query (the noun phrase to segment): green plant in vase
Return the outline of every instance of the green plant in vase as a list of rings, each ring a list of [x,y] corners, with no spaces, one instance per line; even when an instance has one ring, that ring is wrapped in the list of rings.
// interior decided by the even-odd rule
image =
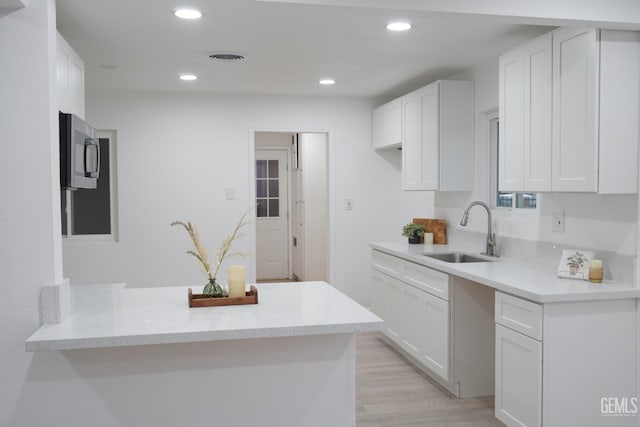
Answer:
[[[413,244],[420,243],[420,239],[424,234],[424,225],[412,223],[407,223],[409,224],[404,225],[402,229],[402,236],[409,238],[409,243]]]
[[[212,274],[211,264],[206,251],[199,238],[198,234],[194,225],[190,222],[175,221],[171,223],[171,226],[180,225],[184,227],[191,239],[195,249],[186,252],[195,257],[199,262],[202,269],[208,278],[208,282],[203,289],[203,294],[206,296],[216,298],[229,296],[228,294],[220,285],[216,279],[220,268],[222,264],[225,260],[234,256],[246,257],[249,254],[240,252],[231,252],[231,247],[235,239],[244,237],[240,230],[251,222],[246,219],[249,212],[254,208],[252,207],[243,214],[231,235],[226,238],[222,243],[217,253],[217,258],[215,267]]]

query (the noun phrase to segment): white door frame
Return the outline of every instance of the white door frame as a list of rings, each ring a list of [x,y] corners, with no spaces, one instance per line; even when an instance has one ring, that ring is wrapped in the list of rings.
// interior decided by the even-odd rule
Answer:
[[[253,206],[256,200],[255,177],[255,135],[259,132],[309,133],[325,133],[327,136],[327,147],[328,153],[327,170],[329,187],[328,192],[329,227],[328,234],[327,275],[329,283],[335,283],[336,262],[335,258],[336,250],[336,239],[335,235],[336,231],[336,215],[335,211],[336,207],[332,197],[335,192],[335,179],[333,166],[335,163],[333,141],[332,137],[335,133],[335,129],[307,129],[297,126],[290,126],[286,128],[277,128],[249,127],[247,139],[249,161],[248,176],[248,182],[251,183],[249,190],[249,206]],[[256,229],[255,223],[250,225],[249,240],[250,250],[253,255],[256,251]],[[251,282],[255,282],[256,274],[256,263],[255,258],[251,265],[247,280]],[[252,219],[255,219],[255,212],[253,212]]]
[[[253,166],[254,170],[253,177],[253,195],[254,204],[256,199],[255,190],[255,166],[256,158],[255,153],[258,151],[286,151],[287,155],[287,165],[286,169],[287,189],[288,197],[286,209],[287,209],[287,253],[288,261],[287,274],[289,279],[293,278],[292,253],[292,221],[291,217],[292,207],[292,185],[291,181],[292,175],[292,151],[291,146],[255,146],[255,142],[254,140],[253,161]],[[256,240],[257,238],[257,228],[256,230]]]

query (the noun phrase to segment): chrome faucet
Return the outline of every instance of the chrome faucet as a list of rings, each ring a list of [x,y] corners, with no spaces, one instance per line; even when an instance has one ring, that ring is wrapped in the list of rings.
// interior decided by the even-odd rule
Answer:
[[[467,226],[469,218],[469,212],[470,208],[476,205],[480,205],[486,209],[488,218],[488,230],[486,247],[486,251],[483,255],[495,256],[494,251],[496,244],[495,235],[492,231],[492,215],[489,206],[485,203],[481,201],[474,201],[469,203],[465,209],[461,218],[460,223],[461,226]]]

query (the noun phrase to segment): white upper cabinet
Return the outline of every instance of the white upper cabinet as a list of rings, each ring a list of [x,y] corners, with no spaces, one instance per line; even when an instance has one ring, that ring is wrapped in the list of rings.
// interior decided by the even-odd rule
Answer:
[[[84,62],[65,40],[57,33],[57,86],[58,108],[61,112],[74,114],[83,119],[85,118],[85,102],[84,79]]]
[[[553,117],[552,190],[557,191],[569,191],[596,192],[598,172],[597,168],[598,152],[597,136],[598,128],[598,66],[599,62],[598,31],[594,29],[581,29],[567,28],[553,33],[553,76],[554,80],[553,103]]]
[[[399,98],[382,105],[373,110],[373,145],[375,149],[400,148],[402,143],[402,130],[401,99]]]
[[[551,164],[549,160],[552,154],[552,112],[551,108],[552,100],[552,34],[547,34],[525,45],[524,50],[524,81],[526,86],[524,92],[524,145],[523,190],[532,192],[551,191]]]
[[[499,64],[499,153],[499,186],[502,191],[520,191],[523,187],[524,124],[524,58],[522,49],[517,49],[499,57]]]
[[[501,56],[499,63],[499,101],[500,107],[499,148],[499,183],[501,191],[551,191],[551,152],[552,114],[551,110],[552,100],[552,43],[551,34],[547,34]]]
[[[499,68],[500,136],[499,141],[499,187],[501,191],[637,193],[637,161],[640,132],[637,124],[640,111],[640,32],[563,28],[537,38],[501,56]]]
[[[469,191],[473,189],[473,83],[464,81],[437,81],[402,97],[402,159],[403,189],[410,190]]]
[[[640,32],[600,30],[600,76],[599,141],[599,193],[607,194],[618,193],[638,193],[638,144],[640,140],[640,127],[638,123],[640,116]]]

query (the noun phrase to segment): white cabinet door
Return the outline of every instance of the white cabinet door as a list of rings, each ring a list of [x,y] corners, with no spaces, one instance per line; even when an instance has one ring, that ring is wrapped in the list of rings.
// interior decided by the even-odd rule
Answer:
[[[500,117],[499,130],[499,191],[551,191],[551,171],[552,67],[552,35],[547,34],[501,56],[499,60],[499,113]]]
[[[450,310],[448,302],[427,293],[423,293],[423,313],[424,323],[426,327],[424,334],[424,345],[421,356],[421,359],[426,366],[443,379],[449,381],[449,358],[450,354],[449,349],[450,338],[449,327],[449,318]]]
[[[495,416],[508,426],[528,427],[541,426],[542,408],[542,343],[538,341],[511,330],[501,325],[496,324],[495,375]]]
[[[437,153],[439,158],[439,183],[438,190],[443,191],[472,191],[474,187],[474,119],[475,115],[474,96],[474,83],[467,81],[457,81],[443,80],[439,82],[439,101],[437,114],[430,117],[437,117],[439,121],[438,126],[439,148]],[[429,151],[429,156],[435,156],[436,152]]]
[[[523,50],[519,48],[501,56],[499,60],[499,185],[500,191],[521,191],[523,187],[524,122],[524,69]]]
[[[375,149],[391,148],[400,146],[402,142],[402,110],[401,99],[399,98],[382,105],[373,110],[373,145]]]
[[[526,44],[523,49],[524,65],[524,155],[523,182],[523,190],[532,192],[539,191],[551,191],[552,126],[552,34],[547,34]]]
[[[401,336],[402,340],[402,345],[405,350],[417,359],[420,359],[424,350],[425,340],[424,327],[426,326],[424,312],[424,292],[417,289],[409,285],[403,283],[402,290],[402,304],[401,308],[402,322]]]
[[[421,190],[428,189],[423,182],[422,172],[423,168],[422,162],[423,156],[423,130],[422,126],[423,114],[423,104],[422,100],[423,90],[421,89],[402,97],[402,158],[403,190]]]
[[[401,339],[403,348],[432,371],[447,382],[449,378],[449,302],[441,299],[407,284],[403,284],[402,291],[402,303],[401,307],[402,317]]]
[[[637,193],[638,189],[638,142],[640,138],[640,127],[637,122],[640,115],[640,56],[640,32],[626,31],[600,30],[600,55],[599,162],[599,180],[598,189],[601,194]]]
[[[385,321],[388,317],[386,307],[386,294],[384,280],[384,275],[376,270],[372,270],[371,277],[371,293],[372,297],[371,308],[374,313]]]
[[[84,86],[84,62],[65,40],[57,33],[57,87],[58,109],[63,112],[74,114],[84,119],[85,113]]]
[[[421,121],[422,125],[421,156],[414,160],[419,161],[421,166],[421,177],[420,188],[431,190],[439,190],[440,162],[440,108],[439,95],[440,84],[436,83],[428,86],[421,91],[420,98],[422,112]]]
[[[388,278],[384,281],[387,302],[388,322],[386,326],[387,334],[399,342],[400,340],[400,333],[402,326],[401,292],[403,283],[393,278]]]
[[[373,269],[372,274],[373,296],[372,305],[375,313],[385,321],[383,332],[390,338],[400,345],[402,345],[400,333],[402,326],[403,319],[402,314],[402,291],[403,283],[384,274],[374,270]]]
[[[599,31],[594,29],[583,29],[567,28],[553,32],[553,138],[552,187],[554,191],[597,192],[598,174],[598,79],[599,51],[598,47]]]

